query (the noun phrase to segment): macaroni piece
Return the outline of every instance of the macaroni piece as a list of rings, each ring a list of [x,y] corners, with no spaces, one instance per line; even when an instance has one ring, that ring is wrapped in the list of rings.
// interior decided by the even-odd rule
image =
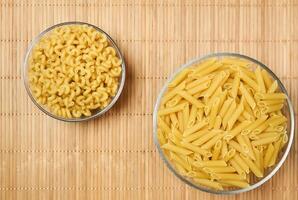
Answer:
[[[287,141],[286,126],[287,118],[281,113],[286,98],[285,94],[278,92],[278,82],[271,80],[267,72],[257,67],[255,71],[250,70],[251,63],[245,60],[229,57],[224,58],[212,58],[183,70],[169,84],[168,89],[162,99],[158,114],[158,139],[165,154],[180,174],[189,178],[201,185],[219,190],[230,187],[236,187],[245,188],[249,186],[249,176],[263,177],[266,169],[273,166],[277,161],[279,153]]]
[[[29,70],[28,74],[29,80],[29,85],[33,95],[37,102],[47,107],[49,111],[58,116],[66,118],[78,118],[82,116],[90,116],[95,109],[102,109],[107,106],[115,95],[117,91],[121,74],[121,66],[122,62],[117,55],[115,49],[109,45],[106,35],[87,25],[69,25],[55,28],[40,40],[33,50],[29,62]]]

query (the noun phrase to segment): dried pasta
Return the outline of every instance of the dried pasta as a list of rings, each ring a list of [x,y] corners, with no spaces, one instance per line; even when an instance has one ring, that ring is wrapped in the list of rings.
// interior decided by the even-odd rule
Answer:
[[[158,112],[158,138],[165,155],[173,155],[168,158],[182,175],[192,179],[199,184],[214,189],[221,190],[231,187],[248,188],[252,176],[263,177],[266,169],[273,166],[278,159],[279,153],[287,141],[286,126],[287,119],[283,114],[282,109],[287,95],[280,92],[276,81],[272,80],[267,72],[258,67],[253,72],[249,67],[253,64],[245,60],[231,57],[223,58],[210,58],[198,64],[185,69],[173,79],[169,86],[168,90],[161,102],[160,108]],[[170,115],[170,122],[168,125],[162,118]]]
[[[36,45],[32,51],[29,61],[29,68],[28,72],[29,82],[29,86],[35,99],[52,113],[58,116],[66,118],[78,118],[82,116],[90,116],[93,110],[105,108],[116,94],[119,86],[119,80],[122,70],[121,66],[122,61],[117,54],[115,49],[109,44],[106,35],[87,25],[66,25],[54,29],[42,38]]]

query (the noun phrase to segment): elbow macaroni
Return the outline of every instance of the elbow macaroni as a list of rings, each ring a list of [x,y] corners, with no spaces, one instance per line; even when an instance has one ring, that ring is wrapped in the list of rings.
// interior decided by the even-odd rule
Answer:
[[[199,64],[185,69],[170,82],[167,91],[162,99],[158,113],[158,139],[165,154],[183,176],[187,176],[199,184],[222,191],[226,187],[238,187],[242,188],[249,187],[250,176],[263,177],[266,169],[274,165],[283,146],[287,141],[286,126],[287,118],[281,113],[286,95],[278,91],[277,81],[272,81],[267,72],[258,67],[254,72],[249,69],[250,63],[244,60],[226,57],[217,59],[212,58]],[[167,118],[171,120],[161,120]]]
[[[119,80],[122,70],[121,66],[122,61],[116,54],[116,50],[110,46],[107,40],[106,35],[87,25],[71,25],[56,28],[51,32],[40,40],[33,50],[29,62],[29,85],[33,95],[37,100],[37,102],[46,106],[53,114],[66,118],[78,118],[82,116],[90,116],[95,109],[102,109],[107,106],[116,94],[119,84]]]

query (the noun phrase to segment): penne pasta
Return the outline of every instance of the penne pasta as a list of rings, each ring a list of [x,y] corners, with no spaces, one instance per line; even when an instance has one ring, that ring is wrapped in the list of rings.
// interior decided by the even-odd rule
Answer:
[[[265,85],[261,71],[260,67],[258,66],[255,71],[255,74],[256,78],[259,88],[259,90],[256,90],[262,93],[265,93],[266,91]]]
[[[218,190],[228,187],[248,188],[250,183],[267,173],[266,168],[274,166],[279,158],[279,154],[288,141],[287,128],[287,119],[284,115],[283,108],[287,96],[281,92],[277,81],[271,79],[268,73],[259,66],[252,66],[250,62],[244,59],[237,59],[233,57],[221,57],[217,58],[209,58],[183,70],[174,77],[161,100],[160,106],[157,115],[157,126],[156,135],[164,154],[173,165],[177,173],[190,179],[203,186]]]
[[[264,82],[265,85],[268,90],[272,84],[272,82],[273,82],[269,76],[268,72],[266,70],[262,69],[261,71]]]
[[[193,153],[193,152],[184,148],[173,145],[169,143],[167,143],[161,146],[163,149],[164,149],[177,153],[184,155],[188,155]]]
[[[243,85],[244,84],[240,84],[239,88],[241,92],[247,103],[248,103],[252,110],[255,109],[256,105],[256,104],[254,99]]]
[[[200,102],[200,101],[189,94],[188,92],[184,91],[181,90],[181,91],[176,92],[182,97],[188,101],[193,105],[194,105],[198,108],[204,107],[204,104]]]
[[[173,81],[170,82],[172,83],[169,83],[168,87],[171,88],[175,87],[176,86],[181,83],[190,72],[190,69],[187,68],[183,70],[177,75],[176,75]]]

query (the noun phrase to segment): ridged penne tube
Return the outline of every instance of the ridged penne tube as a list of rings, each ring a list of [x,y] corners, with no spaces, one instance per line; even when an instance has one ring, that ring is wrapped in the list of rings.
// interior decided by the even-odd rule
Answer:
[[[191,134],[185,137],[183,137],[182,141],[185,142],[192,142],[197,139],[201,137],[207,133],[208,132],[209,132],[208,128],[205,127],[205,128],[201,130]]]
[[[227,57],[224,58],[220,61],[224,64],[230,64],[243,67],[247,67],[249,64],[250,63],[245,60],[242,60],[237,58]]]
[[[246,175],[246,173],[236,161],[236,160],[232,158],[232,159],[229,160],[229,162],[233,168],[237,171],[238,174],[242,176]]]
[[[265,132],[263,133],[258,135],[258,138],[263,139],[261,138],[273,137],[271,136],[277,137],[281,135],[281,133],[279,132]]]
[[[250,169],[248,165],[243,159],[242,156],[241,158],[237,152],[233,158],[234,161],[235,159],[235,161],[241,168],[241,169],[247,173],[249,173],[250,170],[248,169]]]
[[[161,145],[165,144],[166,142],[166,138],[165,138],[163,133],[161,129],[159,127],[157,131],[157,136],[159,140]]]
[[[240,79],[239,74],[237,74],[234,79],[232,83],[231,93],[231,97],[234,98],[236,98],[239,88],[240,83]]]
[[[185,89],[188,90],[195,87],[199,85],[201,85],[207,82],[211,82],[209,81],[214,78],[215,74],[209,74],[209,75],[202,77],[201,77],[190,82],[186,84],[186,85]]]
[[[227,162],[235,156],[236,152],[237,151],[233,148],[231,148],[226,154],[224,157],[224,160]]]
[[[194,126],[194,125],[196,121],[197,111],[197,107],[194,105],[192,105],[189,116],[187,124],[187,128],[189,128],[193,126]]]
[[[233,129],[230,131],[226,132],[224,137],[222,138],[225,139],[227,141],[229,141],[236,136],[243,130],[251,124],[251,121],[246,120],[244,121],[239,124]]]
[[[178,91],[177,94],[178,94],[182,97],[188,101],[193,105],[194,105],[198,108],[200,108],[204,107],[204,104],[197,99],[195,98],[185,91]]]
[[[172,126],[171,133],[176,136],[179,140],[182,140],[183,137],[181,133],[176,127]]]
[[[186,129],[183,133],[183,136],[186,137],[193,133],[195,133],[195,132],[200,130],[206,126],[208,125],[208,119],[205,119],[201,121],[196,123],[195,125],[190,128]]]
[[[248,155],[249,151],[248,145],[247,144],[244,139],[244,136],[240,134],[236,136],[236,138],[241,147],[243,152],[244,152],[245,155]]]
[[[220,129],[221,124],[222,120],[222,119],[218,114],[215,119],[214,125],[214,129]]]
[[[252,132],[252,130],[253,130],[261,124],[265,122],[268,117],[268,115],[263,115],[263,116],[257,119],[257,120],[253,122],[247,127],[243,130],[241,132],[242,135],[246,135]]]
[[[164,149],[177,153],[184,155],[188,155],[193,153],[193,152],[184,148],[170,144],[171,143],[167,143],[161,146],[163,149]]]
[[[240,157],[241,155],[241,157],[249,167],[254,174],[258,177],[263,177],[263,175],[261,171],[253,161],[249,159],[250,158],[246,156],[241,154]]]
[[[282,104],[275,104],[277,105],[273,105],[265,106],[263,110],[261,110],[261,114],[264,114],[272,112],[278,111],[282,109],[284,105]]]
[[[187,92],[192,95],[196,94],[205,90],[209,87],[210,87],[211,81],[211,80],[207,80],[209,81],[204,82],[199,85],[196,86],[189,89],[187,89]]]
[[[268,94],[262,93],[256,93],[255,96],[256,99],[265,100],[281,100],[286,99],[286,95],[283,93],[270,93],[272,94],[266,93]]]
[[[159,117],[158,118],[158,122],[159,126],[163,132],[167,134],[171,132],[171,130],[169,126]]]
[[[174,97],[177,93],[177,91],[179,91],[185,89],[186,85],[185,81],[182,82],[176,87],[170,91],[165,94],[162,99],[162,102],[165,103]]]
[[[211,65],[200,71],[200,73],[196,73],[196,75],[202,77],[206,75],[210,74],[210,73],[215,71],[223,65],[221,62],[218,62],[214,63]]]
[[[252,79],[244,72],[243,71],[239,71],[239,75],[240,79],[244,81],[245,83],[251,87],[256,91],[259,91],[259,87],[257,83]]]
[[[183,158],[176,154],[172,152],[170,152],[171,160],[172,160],[177,163],[185,169],[187,170],[191,170],[191,165],[187,163],[187,161],[183,159]]]
[[[274,151],[274,145],[273,147],[272,143],[270,143],[266,151],[264,158],[264,164],[263,162],[264,168],[267,168],[269,164],[271,158],[272,158]]]
[[[279,136],[270,136],[272,137],[268,137],[252,141],[251,143],[253,146],[257,146],[267,144],[269,144],[278,140],[279,138]]]
[[[259,101],[257,103],[258,106],[260,107],[271,106],[269,105],[283,104],[284,102],[284,100],[283,100],[277,99],[279,100],[273,100]]]
[[[249,150],[247,154],[254,162],[256,159],[252,146],[251,142],[248,136],[246,135],[244,135],[242,136],[244,140],[248,147],[248,151]]]
[[[182,99],[182,98],[179,94],[178,96],[175,92],[175,96],[166,103],[166,106],[169,107],[173,107],[177,105]]]
[[[174,107],[168,108],[166,108],[162,109],[158,111],[158,115],[160,116],[163,115],[167,115],[173,113],[183,110],[185,108],[186,104],[180,104]]]
[[[199,146],[203,144],[212,138],[216,135],[218,134],[218,132],[213,130],[206,133],[206,134],[196,140],[191,143],[198,146]]]
[[[183,126],[186,130],[187,128],[187,127],[189,116],[190,111],[189,108],[189,103],[186,103],[182,111],[183,117]]]
[[[223,136],[223,134],[217,134],[217,135],[213,137],[213,138],[201,146],[202,149],[209,149],[215,145],[217,141],[221,139]]]
[[[195,178],[194,181],[204,186],[219,190],[223,190],[223,188],[221,184],[217,182],[206,179],[201,179]]]
[[[222,119],[224,116],[228,110],[233,101],[233,99],[231,98],[227,98],[224,102],[219,112],[219,115]]]
[[[254,99],[243,85],[244,84],[240,84],[239,88],[241,92],[247,103],[248,103],[252,110],[255,109],[256,105],[256,103]]]
[[[236,105],[237,106],[235,101],[233,101],[230,106],[228,110],[223,117],[222,124],[223,128],[225,129],[227,125],[229,119],[233,114],[236,109]]]
[[[278,84],[276,80],[275,80],[268,89],[267,93],[273,93],[277,90],[278,86]]]
[[[255,71],[256,78],[259,88],[259,90],[258,91],[262,93],[265,93],[266,91],[265,85],[261,71],[260,67],[258,66]]]
[[[178,126],[180,131],[183,132],[184,130],[184,126],[183,115],[183,111],[178,111],[180,112],[177,112]]]
[[[244,144],[244,147],[238,143],[233,140],[232,140],[228,142],[229,146],[230,146],[240,153],[241,153],[245,155],[249,152],[247,150],[249,149],[245,149],[246,144],[245,146]]]
[[[240,116],[244,110],[243,101],[241,101],[239,105],[237,107],[234,113],[232,114],[228,120],[227,125],[227,130],[231,130],[233,127],[235,123]]]
[[[217,62],[217,58],[211,58],[207,60],[198,64],[195,68],[194,70],[193,68],[193,73],[190,75],[193,76],[198,73],[204,70],[216,62]]]
[[[225,78],[226,74],[226,73],[222,71],[223,72],[221,72],[217,75],[215,77],[212,81],[210,87],[204,92],[205,93],[201,95],[205,97],[210,97],[215,91],[219,86],[222,80]]]
[[[205,107],[204,108],[205,115],[208,116],[213,104],[215,103],[213,102],[217,99],[220,99],[219,101],[221,101],[221,100],[220,97],[223,92],[222,93],[222,88],[220,87],[218,87],[211,97],[210,97],[206,103]]]
[[[226,167],[227,165],[227,163],[225,161],[221,160],[210,160],[206,161],[195,161],[195,163],[194,163],[196,166],[200,168],[205,167]]]
[[[218,160],[219,155],[221,150],[222,145],[222,141],[220,140],[218,140],[215,144],[213,149],[212,156],[212,160]]]
[[[279,153],[282,141],[282,138],[279,138],[279,140],[275,142],[273,146],[274,146],[274,150],[272,155],[268,163],[268,167],[269,167],[273,166],[276,162],[278,156],[278,152]]]
[[[213,128],[215,123],[215,119],[219,108],[220,99],[218,98],[216,98],[213,103],[209,117],[209,126],[208,124],[209,129]]]
[[[274,119],[269,122],[269,126],[274,127],[278,126],[286,122],[287,122],[287,118],[283,116],[279,117],[278,117]]]
[[[250,121],[254,121],[255,120],[254,116],[253,116],[248,112],[245,110],[243,111],[241,116],[246,120]]]
[[[206,167],[208,170],[209,171],[212,173],[229,173],[236,172],[236,171],[233,167],[229,166],[225,167]]]
[[[179,74],[175,76],[174,80],[169,83],[168,87],[171,88],[175,87],[176,86],[181,83],[190,72],[190,69],[186,68],[188,69],[185,69],[179,73]]]
[[[204,156],[210,157],[212,156],[211,152],[201,148],[197,146],[190,143],[185,142],[181,142],[182,147],[186,148],[196,153],[200,154]]]
[[[223,139],[221,153],[220,158],[223,159],[225,155],[226,155],[228,151],[227,142],[224,140]]]
[[[181,175],[186,176],[187,174],[187,170],[179,164],[176,162],[174,162],[174,164],[177,170]]]
[[[179,124],[176,113],[171,113],[170,116],[171,121],[172,125],[173,126],[177,128],[178,128]]]

